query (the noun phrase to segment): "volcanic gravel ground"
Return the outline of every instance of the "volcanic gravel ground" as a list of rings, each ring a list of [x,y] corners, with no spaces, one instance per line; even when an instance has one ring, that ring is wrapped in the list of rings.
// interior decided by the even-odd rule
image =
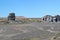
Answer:
[[[30,38],[28,39],[32,38],[37,37],[41,39],[42,40],[50,40],[53,35],[55,35],[55,33],[48,31],[46,30],[50,29],[52,31],[60,31],[60,23],[41,23],[33,22],[35,23],[31,23],[27,24],[28,23],[24,24],[9,24],[3,25],[5,24],[1,25],[0,26],[0,40],[22,40],[24,38]],[[52,27],[54,28],[51,28]]]

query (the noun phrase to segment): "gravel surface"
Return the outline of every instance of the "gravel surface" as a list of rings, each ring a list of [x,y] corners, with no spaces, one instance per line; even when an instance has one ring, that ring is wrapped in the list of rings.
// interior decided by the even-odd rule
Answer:
[[[52,36],[53,37],[55,34],[56,33],[60,32],[60,23],[44,23],[32,22],[34,23],[30,23],[26,24],[28,23],[20,24],[16,24],[18,23],[14,24],[13,23],[11,24],[4,24],[0,25],[0,40],[22,40],[24,38],[30,38],[37,37],[41,39],[42,40],[50,40]],[[54,32],[50,32],[52,31],[56,31]],[[49,29],[50,31],[48,31]]]

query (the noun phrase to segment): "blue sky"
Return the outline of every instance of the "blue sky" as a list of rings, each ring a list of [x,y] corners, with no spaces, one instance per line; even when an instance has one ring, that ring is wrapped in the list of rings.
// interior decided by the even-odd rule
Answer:
[[[45,15],[54,15],[52,16],[59,14],[60,16],[60,0],[0,0],[0,17],[7,17],[9,13],[13,12],[17,15],[15,16],[24,16],[30,18],[35,17],[35,18],[44,16]]]

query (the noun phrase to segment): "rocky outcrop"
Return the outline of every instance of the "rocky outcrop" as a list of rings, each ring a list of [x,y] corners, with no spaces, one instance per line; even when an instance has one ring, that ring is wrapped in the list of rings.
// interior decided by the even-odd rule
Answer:
[[[8,21],[11,20],[15,21],[15,13],[10,13],[8,16]]]
[[[55,16],[47,15],[43,17],[43,20],[49,22],[56,22],[60,21],[60,16],[58,15]]]
[[[49,15],[47,15],[43,17],[44,22],[45,21],[48,21],[49,22],[53,20],[53,16]]]

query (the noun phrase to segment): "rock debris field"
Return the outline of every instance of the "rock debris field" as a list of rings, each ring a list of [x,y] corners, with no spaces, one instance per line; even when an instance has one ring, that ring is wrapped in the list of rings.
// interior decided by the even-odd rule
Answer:
[[[0,40],[22,40],[24,38],[30,38],[28,39],[35,38],[40,38],[40,40],[51,40],[51,39],[56,33],[60,32],[60,23],[59,22],[55,23],[54,21],[54,23],[50,23],[46,22],[47,23],[43,22],[41,23],[35,22],[30,23],[18,24],[17,23],[15,24],[11,23],[13,24],[3,24],[1,25],[0,23]]]

